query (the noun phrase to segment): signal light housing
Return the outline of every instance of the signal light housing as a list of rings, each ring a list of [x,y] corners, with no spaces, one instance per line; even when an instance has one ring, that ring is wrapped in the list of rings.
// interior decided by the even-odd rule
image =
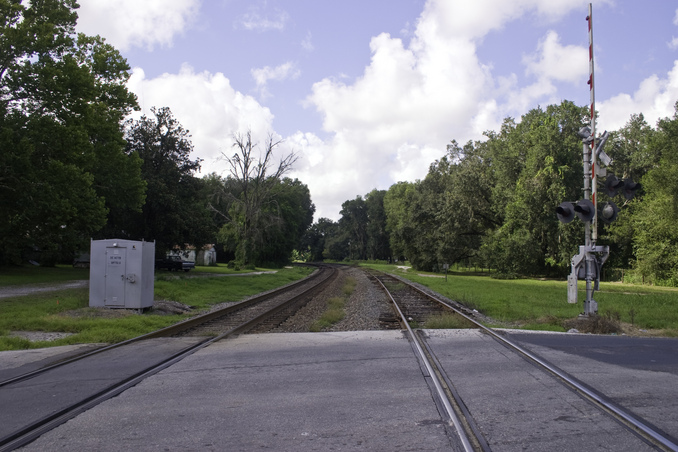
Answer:
[[[575,214],[578,216],[581,221],[588,222],[592,220],[595,215],[595,211],[593,203],[591,201],[584,199],[578,201],[574,207]]]
[[[635,195],[637,191],[641,188],[641,183],[636,183],[630,178],[624,180],[623,184],[623,191],[624,195],[627,200],[631,200]]]
[[[605,179],[604,188],[605,194],[609,197],[615,197],[624,186],[625,182],[620,180],[615,176],[613,174],[609,174]]]
[[[606,223],[611,223],[616,220],[619,212],[619,209],[614,202],[609,201],[605,204],[601,210],[600,214],[600,218]]]
[[[556,209],[556,215],[560,222],[565,223],[570,223],[574,218],[575,214],[574,209],[574,205],[570,202],[562,202]]]

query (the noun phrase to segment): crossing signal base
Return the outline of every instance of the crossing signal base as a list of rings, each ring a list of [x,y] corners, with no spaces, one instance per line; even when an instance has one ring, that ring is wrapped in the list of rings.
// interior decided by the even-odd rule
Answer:
[[[609,246],[579,246],[579,253],[572,258],[571,263],[571,271],[568,280],[568,302],[575,305],[578,301],[577,280],[583,280],[589,282],[593,281],[594,285],[593,290],[599,290],[599,285],[602,265],[603,266],[609,256]],[[584,308],[587,314],[597,313],[598,309],[597,304],[592,297],[587,297]]]

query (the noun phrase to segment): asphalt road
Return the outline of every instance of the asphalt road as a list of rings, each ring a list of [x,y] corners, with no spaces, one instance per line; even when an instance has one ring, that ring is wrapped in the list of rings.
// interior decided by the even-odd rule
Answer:
[[[667,372],[678,376],[678,338],[659,338],[591,335],[585,334],[545,334],[523,333],[508,333],[510,338],[525,345],[544,347],[600,362],[625,367],[623,368],[660,372]]]
[[[427,383],[407,341],[400,331],[244,335],[211,345],[37,439],[24,450],[255,450],[264,449],[285,451],[318,450],[392,451],[397,450],[459,450],[433,403]],[[653,449],[570,390],[478,330],[427,330],[428,340],[494,451],[610,450],[636,452]],[[678,435],[678,376],[676,372],[676,340],[556,334],[511,333],[511,337],[585,383],[600,390],[670,435]]]
[[[509,337],[527,349],[537,354],[586,385],[593,388],[634,415],[643,418],[654,428],[669,437],[674,443],[678,444],[678,339],[670,338],[650,338],[619,336],[605,336],[574,334],[548,334],[510,333]]]

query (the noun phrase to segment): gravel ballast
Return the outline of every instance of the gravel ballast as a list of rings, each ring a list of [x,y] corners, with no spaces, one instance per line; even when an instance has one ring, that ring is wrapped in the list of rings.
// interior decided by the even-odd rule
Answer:
[[[382,313],[388,313],[392,311],[386,295],[370,281],[365,272],[358,268],[345,266],[339,268],[339,275],[329,287],[310,301],[293,316],[289,318],[282,324],[269,332],[283,333],[290,332],[308,332],[312,324],[320,318],[327,308],[328,300],[334,297],[345,297],[343,290],[348,278],[355,279],[355,288],[346,302],[344,307],[346,315],[341,321],[323,330],[327,332],[380,330],[379,318]]]

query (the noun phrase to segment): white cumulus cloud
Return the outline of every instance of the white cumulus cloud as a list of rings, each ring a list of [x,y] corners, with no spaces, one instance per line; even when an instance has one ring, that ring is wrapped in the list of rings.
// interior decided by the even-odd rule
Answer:
[[[650,125],[654,126],[657,120],[667,117],[673,117],[675,110],[674,106],[678,100],[678,61],[675,61],[672,70],[668,73],[666,78],[661,78],[657,75],[653,75],[643,80],[637,90],[632,94],[622,93],[602,102],[597,102],[596,107],[599,112],[599,120],[607,130],[615,130],[624,126],[633,114],[643,113],[645,119]]]
[[[588,62],[588,48],[579,46],[569,45],[564,46],[560,44],[560,40],[558,34],[554,31],[549,31],[545,37],[539,42],[537,54],[530,55],[523,58],[523,61],[526,66],[526,73],[544,79],[562,81],[576,84],[587,78],[589,69]]]
[[[269,14],[266,10],[266,4],[251,6],[247,13],[237,18],[234,24],[235,27],[251,31],[257,31],[262,32],[272,30],[282,31],[290,17],[288,13],[284,10],[276,9]]]
[[[284,138],[280,152],[295,152],[300,156],[292,175],[307,184],[317,208],[316,217],[338,218],[342,202],[367,193],[374,188],[386,189],[397,181],[424,178],[431,163],[445,154],[446,145],[452,138],[462,143],[470,139],[482,139],[482,131],[497,130],[505,116],[517,117],[539,104],[556,103],[561,100],[558,88],[561,84],[582,83],[588,76],[587,48],[566,43],[554,30],[545,34],[522,61],[527,83],[515,74],[496,74],[478,58],[478,49],[489,32],[499,31],[511,21],[527,17],[547,25],[574,11],[585,11],[590,0],[478,0],[471,2],[428,0],[406,41],[382,32],[369,41],[371,56],[359,78],[350,78],[339,73],[315,82],[304,104],[321,115],[323,132],[303,130]],[[179,73],[147,78],[142,69],[135,68],[129,84],[147,115],[151,106],[169,106],[182,125],[191,131],[197,155],[205,160],[202,172],[223,171],[226,166],[219,156],[232,153],[233,134],[250,130],[262,146],[270,133],[275,136],[272,113],[255,98],[235,90],[224,74],[197,71],[185,64]],[[96,33],[107,37],[116,47],[170,45],[174,36],[193,19],[199,0],[168,0],[161,3],[177,17],[165,22],[145,5],[121,8],[127,0],[96,1],[82,0],[83,12],[90,15],[89,26],[101,27]],[[643,113],[651,125],[660,117],[671,116],[678,93],[678,61],[670,72],[646,78],[632,94],[622,93],[609,99],[597,99],[601,125],[610,131],[622,126],[633,113]],[[284,29],[290,17],[282,10],[267,11],[263,2],[235,20],[239,28],[260,31]],[[250,70],[260,96],[266,98],[270,83],[300,76],[296,64],[289,62],[276,66],[265,66]],[[118,9],[131,11],[140,17],[128,19],[122,13],[107,9],[109,4],[118,5]],[[146,35],[127,25],[138,19]],[[309,33],[301,46],[311,52],[311,37]],[[155,20],[163,34],[151,30]],[[105,14],[111,14],[112,24],[106,24]]]
[[[521,0],[508,2],[501,0],[480,0],[473,2],[429,0],[420,16],[409,44],[384,32],[370,41],[371,60],[361,76],[354,80],[327,78],[315,83],[306,103],[323,117],[323,129],[331,136],[324,140],[303,133],[290,138],[303,157],[300,179],[307,183],[319,208],[316,216],[338,217],[341,202],[368,193],[372,188],[386,189],[397,181],[423,179],[430,164],[445,154],[446,145],[452,139],[462,142],[482,138],[482,132],[497,129],[507,113],[523,107],[533,108],[534,104],[522,105],[526,97],[537,100],[554,93],[553,81],[573,81],[582,76],[582,70],[568,66],[557,72],[547,67],[552,62],[566,64],[580,55],[581,48],[561,45],[556,34],[548,34],[537,49],[537,54],[528,59],[528,68],[540,81],[518,96],[509,95],[516,90],[515,79],[499,79],[478,59],[477,48],[486,34],[529,12],[547,22],[586,4],[586,1]],[[583,66],[585,74],[587,57],[584,53]]]
[[[262,98],[270,97],[270,93],[267,88],[267,85],[270,80],[279,81],[287,79],[295,79],[299,77],[301,73],[296,64],[292,62],[287,62],[283,64],[275,67],[266,66],[262,68],[255,68],[250,71],[255,81],[258,89]]]
[[[171,46],[175,35],[180,33],[194,21],[202,0],[107,0],[79,0],[80,7],[77,11],[79,16],[77,30],[89,35],[101,35],[116,48],[123,51],[135,46],[151,49],[157,45],[164,46]]]
[[[273,116],[268,108],[261,106],[253,97],[242,94],[232,87],[229,80],[222,73],[196,72],[190,66],[184,65],[178,74],[164,74],[155,78],[147,79],[143,70],[135,67],[127,87],[137,95],[144,114],[150,116],[150,107],[169,107],[174,115],[184,128],[190,131],[196,155],[204,159],[202,170],[203,174],[213,172],[222,173],[225,169],[225,164],[221,159],[223,153],[231,155],[234,134],[243,134],[250,130],[254,138],[263,146],[268,136],[273,133]]]

